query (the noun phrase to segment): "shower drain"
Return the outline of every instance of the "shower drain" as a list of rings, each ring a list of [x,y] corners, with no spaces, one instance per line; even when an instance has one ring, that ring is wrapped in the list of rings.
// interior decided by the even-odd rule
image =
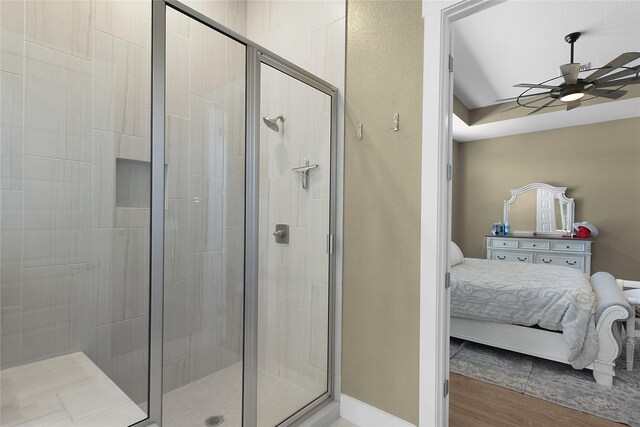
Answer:
[[[211,416],[206,419],[205,420],[204,425],[208,427],[221,425],[224,421],[224,416],[220,415],[214,415],[216,416]]]

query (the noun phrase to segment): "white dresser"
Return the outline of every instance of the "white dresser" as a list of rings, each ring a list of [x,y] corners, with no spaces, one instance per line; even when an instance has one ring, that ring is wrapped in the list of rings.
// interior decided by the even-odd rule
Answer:
[[[555,238],[549,237],[540,238],[535,237],[500,236],[486,235],[487,259],[505,261],[557,265],[575,268],[591,276],[591,251],[592,239]]]

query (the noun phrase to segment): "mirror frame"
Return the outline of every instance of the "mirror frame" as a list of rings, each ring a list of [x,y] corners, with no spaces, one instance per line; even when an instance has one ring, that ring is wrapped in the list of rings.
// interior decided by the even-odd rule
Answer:
[[[509,208],[516,200],[518,196],[532,190],[543,189],[555,194],[559,200],[567,204],[567,221],[568,229],[560,230],[553,232],[547,232],[541,233],[536,230],[536,235],[560,235],[564,236],[572,234],[572,230],[574,219],[575,202],[573,198],[566,197],[566,193],[567,187],[558,187],[543,183],[532,183],[519,188],[510,190],[511,194],[511,198],[504,201],[503,212],[503,222],[508,224]]]

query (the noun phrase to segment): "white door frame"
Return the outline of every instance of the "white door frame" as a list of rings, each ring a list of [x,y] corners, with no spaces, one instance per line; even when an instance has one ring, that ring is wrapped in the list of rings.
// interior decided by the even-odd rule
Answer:
[[[449,295],[445,285],[445,275],[449,271],[448,252],[451,235],[451,187],[447,177],[447,165],[451,163],[452,140],[451,133],[453,90],[453,75],[449,71],[449,56],[452,52],[452,38],[451,23],[507,0],[493,0],[435,1],[423,0],[424,36],[422,165],[421,215],[420,294],[419,425],[426,427],[448,426],[448,397],[445,393],[445,383],[449,377]]]

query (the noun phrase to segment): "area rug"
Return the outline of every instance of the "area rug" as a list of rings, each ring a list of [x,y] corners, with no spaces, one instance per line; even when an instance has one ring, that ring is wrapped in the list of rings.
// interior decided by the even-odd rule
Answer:
[[[617,368],[613,388],[597,385],[590,370],[574,370],[571,366],[457,339],[451,337],[450,348],[450,371],[513,390],[518,392],[603,418],[635,427],[640,427],[640,338],[635,347],[634,371],[626,371],[626,361],[624,352],[616,362]]]

